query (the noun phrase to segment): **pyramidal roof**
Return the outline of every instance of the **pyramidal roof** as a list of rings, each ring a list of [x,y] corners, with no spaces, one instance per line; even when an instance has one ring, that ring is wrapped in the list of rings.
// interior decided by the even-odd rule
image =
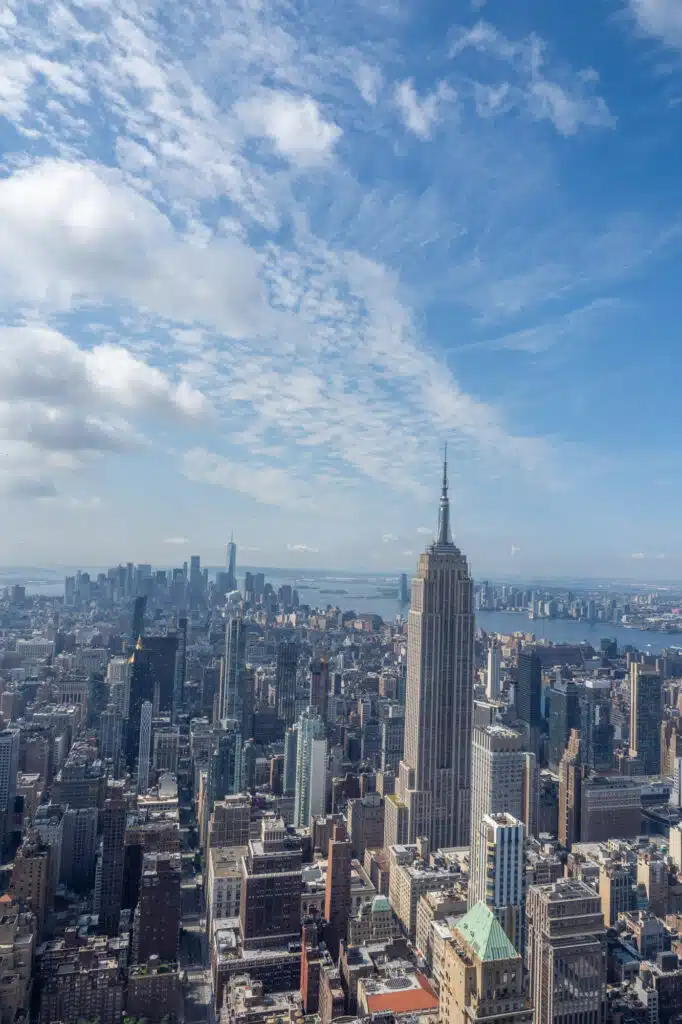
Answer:
[[[483,961],[505,960],[518,958],[519,954],[506,935],[500,924],[488,906],[482,901],[473,906],[468,912],[455,926],[457,930]]]

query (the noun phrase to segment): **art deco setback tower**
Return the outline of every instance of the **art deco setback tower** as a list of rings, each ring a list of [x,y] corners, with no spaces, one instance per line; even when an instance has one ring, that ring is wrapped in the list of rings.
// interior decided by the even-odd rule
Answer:
[[[433,544],[420,556],[417,576],[413,580],[408,625],[408,652],[404,757],[400,765],[397,796],[407,807],[408,843],[420,836],[428,836],[432,849],[467,845],[470,838],[470,802],[474,639],[473,584],[466,558],[453,542],[450,535],[447,464],[445,457],[437,536]]]

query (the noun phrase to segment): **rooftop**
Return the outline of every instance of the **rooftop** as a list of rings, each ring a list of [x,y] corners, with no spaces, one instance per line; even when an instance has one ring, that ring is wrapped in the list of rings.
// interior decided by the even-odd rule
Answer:
[[[518,958],[519,954],[508,938],[495,916],[485,903],[479,901],[456,925],[457,930],[482,961],[508,960]]]

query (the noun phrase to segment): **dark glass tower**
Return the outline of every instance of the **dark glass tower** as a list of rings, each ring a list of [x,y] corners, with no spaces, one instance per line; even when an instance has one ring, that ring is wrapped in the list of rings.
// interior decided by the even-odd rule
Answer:
[[[283,641],[278,645],[276,672],[276,685],[278,717],[284,721],[286,729],[296,722],[295,708],[296,688],[299,648],[297,641]]]
[[[579,689],[573,680],[558,679],[550,690],[549,731],[549,767],[557,770],[567,745],[571,730],[580,728]]]
[[[133,771],[138,756],[140,735],[140,727],[142,708],[143,704],[148,701],[154,705],[155,691],[155,684],[150,652],[144,647],[141,637],[130,660],[131,667],[129,713],[126,731],[126,742],[125,747],[126,763],[129,770]]]

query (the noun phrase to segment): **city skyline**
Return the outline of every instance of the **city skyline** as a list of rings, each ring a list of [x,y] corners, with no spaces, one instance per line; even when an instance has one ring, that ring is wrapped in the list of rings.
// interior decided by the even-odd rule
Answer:
[[[450,439],[453,503],[459,538],[478,576],[498,572],[682,577],[678,540],[679,456],[668,386],[678,366],[680,153],[677,113],[680,79],[679,18],[674,4],[660,0],[526,4],[343,0],[331,6],[201,2],[190,25],[178,0],[158,11],[131,0],[90,7],[64,0],[61,19],[19,0],[1,35],[12,60],[0,93],[2,288],[0,431],[6,456],[0,469],[3,521],[0,562],[95,564],[124,557],[165,562],[166,541],[185,537],[213,563],[234,526],[241,547],[259,548],[258,563],[393,566],[421,550],[420,529],[431,530],[429,498],[443,440]],[[633,383],[643,416],[630,411]]]

